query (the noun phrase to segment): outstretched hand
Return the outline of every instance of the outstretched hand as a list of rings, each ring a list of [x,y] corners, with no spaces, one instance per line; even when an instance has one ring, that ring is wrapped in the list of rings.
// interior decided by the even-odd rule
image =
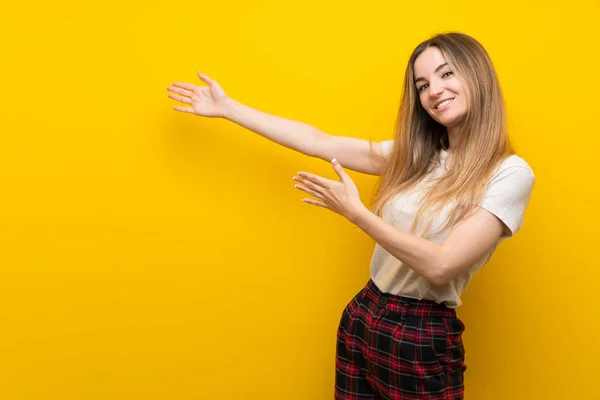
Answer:
[[[305,192],[317,198],[319,200],[305,198],[301,201],[311,204],[329,209],[345,217],[351,221],[356,217],[357,213],[366,208],[361,202],[358,190],[355,184],[343,169],[337,160],[333,159],[332,164],[335,171],[341,181],[330,180],[307,172],[299,172],[293,179],[301,183],[295,185],[296,188]]]
[[[197,115],[207,117],[224,117],[228,98],[226,94],[219,84],[202,73],[198,71],[198,77],[208,86],[200,86],[184,82],[175,82],[166,89],[170,92],[168,95],[171,99],[190,105],[192,107],[182,106],[174,106],[173,109],[177,111],[196,114]]]

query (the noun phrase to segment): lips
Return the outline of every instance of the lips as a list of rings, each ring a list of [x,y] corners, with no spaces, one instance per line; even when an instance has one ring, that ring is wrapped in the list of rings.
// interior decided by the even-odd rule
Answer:
[[[438,110],[436,109],[441,106],[444,107],[451,103],[454,99],[455,98],[448,98],[441,101],[440,101],[434,105],[434,109]]]

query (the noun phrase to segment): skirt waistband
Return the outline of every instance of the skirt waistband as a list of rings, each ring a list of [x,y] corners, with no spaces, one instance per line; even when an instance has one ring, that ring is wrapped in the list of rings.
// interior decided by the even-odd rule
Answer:
[[[370,278],[364,289],[359,293],[359,297],[369,300],[375,303],[380,307],[391,311],[413,316],[426,317],[456,318],[456,309],[449,308],[442,303],[438,303],[432,300],[416,299],[382,292]]]

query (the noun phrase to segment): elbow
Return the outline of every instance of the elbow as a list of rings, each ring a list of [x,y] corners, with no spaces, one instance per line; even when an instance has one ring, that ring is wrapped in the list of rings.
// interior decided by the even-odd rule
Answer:
[[[429,274],[426,278],[430,284],[436,287],[441,287],[447,284],[452,281],[454,277],[450,268],[445,265],[440,265],[435,268],[431,268],[432,273]]]
[[[428,278],[428,281],[432,286],[437,287],[441,287],[447,284],[447,283],[451,281],[442,276],[433,276]]]
[[[332,136],[324,132],[314,128],[313,135],[313,139],[309,143],[307,150],[305,154],[311,157],[325,160],[330,161],[329,155],[327,149],[329,145],[329,141],[332,137]]]

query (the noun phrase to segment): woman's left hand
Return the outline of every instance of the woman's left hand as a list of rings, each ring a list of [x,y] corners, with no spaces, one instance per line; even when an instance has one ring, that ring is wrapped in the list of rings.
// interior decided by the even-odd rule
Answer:
[[[296,188],[305,192],[317,198],[319,200],[305,198],[301,201],[311,204],[329,209],[345,217],[351,221],[356,217],[357,213],[366,208],[361,202],[357,187],[350,177],[345,172],[337,160],[333,159],[332,164],[335,171],[339,177],[340,181],[331,180],[306,172],[300,172],[293,179],[301,183],[295,185]]]

